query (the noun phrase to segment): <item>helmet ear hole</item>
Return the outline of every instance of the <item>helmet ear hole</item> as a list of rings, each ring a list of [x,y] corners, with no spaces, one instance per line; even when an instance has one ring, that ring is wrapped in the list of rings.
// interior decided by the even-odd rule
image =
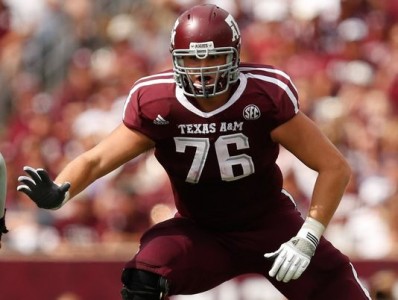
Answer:
[[[239,77],[239,72],[238,68],[240,47],[241,40],[239,28],[233,17],[228,12],[215,5],[205,4],[195,6],[182,14],[176,21],[171,34],[171,48],[173,59],[173,68],[177,85],[181,88],[186,95],[196,97],[211,97],[226,92],[229,88],[230,84],[237,81]],[[211,55],[226,55],[227,59],[223,64],[209,67],[199,67],[191,68],[184,66],[184,56],[194,56],[199,59],[204,59]],[[195,75],[201,78],[206,78],[206,76],[214,78],[215,83],[209,84],[206,79],[199,83],[193,83],[191,76]]]

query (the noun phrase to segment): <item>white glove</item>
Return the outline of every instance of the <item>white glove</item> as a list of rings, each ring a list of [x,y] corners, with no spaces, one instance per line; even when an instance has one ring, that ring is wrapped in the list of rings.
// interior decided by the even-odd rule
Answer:
[[[275,252],[263,254],[266,259],[275,259],[272,267],[268,274],[272,277],[276,277],[278,281],[288,282],[293,279],[298,279],[308,266],[312,257],[314,254],[320,239],[325,229],[324,225],[312,218],[308,217],[307,218],[302,227],[299,231],[296,236],[280,246],[280,248]]]

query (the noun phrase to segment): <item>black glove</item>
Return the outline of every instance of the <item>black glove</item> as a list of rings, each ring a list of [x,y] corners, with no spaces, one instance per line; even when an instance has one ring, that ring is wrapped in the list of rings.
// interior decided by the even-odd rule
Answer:
[[[50,179],[48,174],[46,170],[42,169],[35,169],[26,165],[23,169],[31,177],[25,176],[20,176],[18,180],[21,184],[17,188],[17,190],[23,192],[28,196],[35,202],[38,207],[48,209],[56,209],[62,206],[69,198],[65,196],[70,187],[70,183],[66,182],[60,186],[55,183]]]
[[[4,234],[8,232],[8,229],[6,228],[5,221],[6,210],[5,209],[4,214],[2,218],[0,218],[0,242],[1,242],[2,234]],[[0,245],[1,248],[1,243]]]

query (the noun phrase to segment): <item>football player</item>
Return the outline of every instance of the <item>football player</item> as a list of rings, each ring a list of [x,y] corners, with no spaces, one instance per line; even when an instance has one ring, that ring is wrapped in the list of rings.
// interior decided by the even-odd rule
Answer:
[[[261,274],[289,299],[370,299],[366,290],[362,287],[348,258],[322,236],[342,197],[351,174],[350,168],[343,156],[300,109],[297,92],[288,75],[272,66],[240,62],[241,35],[237,23],[229,13],[215,5],[199,5],[187,10],[177,19],[171,34],[171,50],[174,69],[140,79],[133,86],[125,103],[122,123],[106,138],[93,148],[70,162],[52,182],[45,169],[23,168],[28,176],[20,176],[18,190],[25,193],[41,208],[57,209],[97,179],[144,152],[154,148],[156,157],[166,171],[172,184],[177,212],[175,217],[155,225],[143,234],[138,253],[128,261],[122,274],[122,299],[127,300],[157,300],[180,294],[193,294],[205,291],[239,275],[250,273]],[[302,218],[291,196],[283,187],[283,179],[276,161],[281,144],[310,168],[319,172],[307,215]]]

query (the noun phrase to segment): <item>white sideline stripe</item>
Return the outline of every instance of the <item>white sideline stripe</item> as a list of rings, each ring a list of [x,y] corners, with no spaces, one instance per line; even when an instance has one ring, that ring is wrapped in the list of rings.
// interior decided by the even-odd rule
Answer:
[[[298,101],[291,90],[288,85],[283,82],[282,81],[275,78],[263,75],[257,75],[249,73],[246,73],[248,74],[244,74],[248,77],[259,79],[264,81],[272,83],[278,86],[284,90],[288,96],[294,107],[295,113],[297,113],[299,111],[298,106]]]
[[[144,86],[159,84],[166,83],[175,83],[175,82],[173,78],[169,79],[156,79],[140,83],[136,84],[130,91],[126,101],[123,108],[123,119],[125,118],[125,114],[127,106],[129,103],[131,99],[131,95],[138,89]],[[157,77],[155,76],[149,76],[152,77]]]
[[[364,286],[359,279],[358,275],[353,265],[352,264],[351,262],[350,265],[352,269],[353,274],[356,280],[363,291],[365,295],[366,295],[369,300],[372,300],[369,293],[365,287]]]

